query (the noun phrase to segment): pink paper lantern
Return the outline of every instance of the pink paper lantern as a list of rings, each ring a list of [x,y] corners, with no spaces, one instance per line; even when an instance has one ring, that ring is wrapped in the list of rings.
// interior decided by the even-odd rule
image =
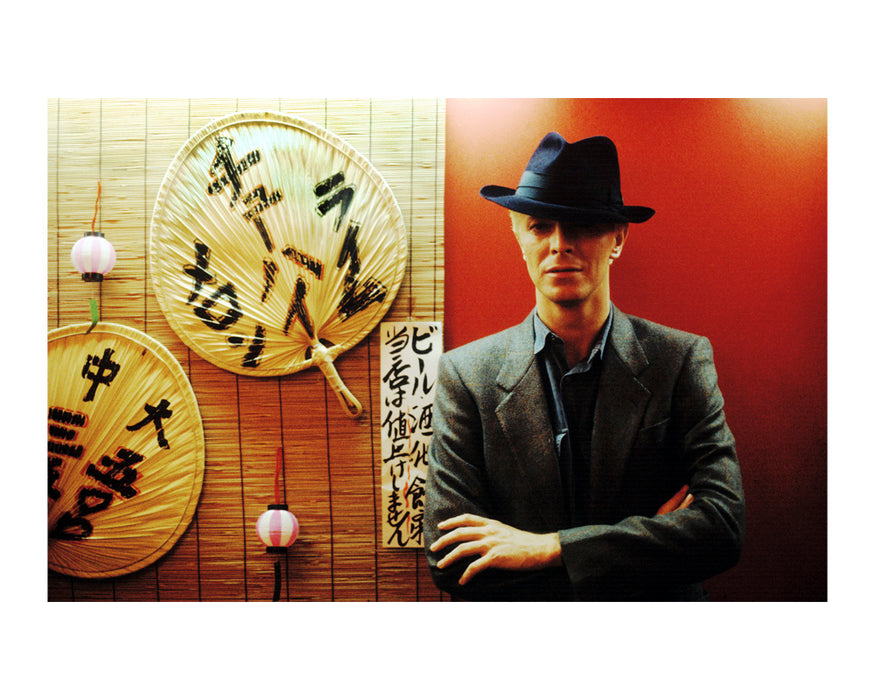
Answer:
[[[101,232],[95,231],[88,231],[74,246],[71,253],[71,259],[74,266],[82,275],[82,279],[86,281],[101,281],[104,275],[108,273],[114,265],[116,258],[116,253],[114,248]]]
[[[259,539],[267,546],[268,552],[281,552],[294,543],[299,533],[299,524],[294,515],[290,512],[285,504],[272,504],[259,517],[256,524],[256,529]]]

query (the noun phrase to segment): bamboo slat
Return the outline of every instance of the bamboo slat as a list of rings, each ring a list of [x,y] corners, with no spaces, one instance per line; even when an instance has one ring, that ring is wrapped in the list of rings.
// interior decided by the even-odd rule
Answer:
[[[380,543],[379,341],[375,331],[335,361],[341,376],[363,405],[364,415],[356,421],[345,415],[320,371],[314,369],[271,378],[246,377],[223,370],[198,357],[175,335],[156,301],[148,256],[149,231],[155,199],[168,166],[188,138],[209,122],[232,113],[255,110],[277,111],[315,123],[350,143],[379,171],[396,197],[407,229],[409,258],[402,286],[383,320],[443,320],[443,208],[444,104],[437,99],[306,99],[290,98],[54,100],[48,101],[47,222],[47,329],[88,321],[88,298],[97,298],[102,320],[129,325],[151,335],[174,355],[186,372],[201,410],[205,441],[205,473],[199,506],[188,528],[168,554],[142,570],[112,579],[83,579],[48,572],[47,600],[270,601],[273,590],[273,562],[278,555],[282,572],[282,601],[439,600],[420,552],[384,548]],[[298,541],[283,555],[268,554],[255,533],[255,519],[274,500],[275,448],[285,450],[279,489],[301,526]],[[93,223],[98,180],[102,184],[95,225],[117,249],[117,264],[102,283],[84,283],[68,259],[73,245]]]
[[[330,475],[327,408],[329,402],[334,400],[320,375],[314,372],[305,372],[289,377],[279,378],[282,408],[283,446],[285,454],[284,486],[286,502],[299,521],[300,531],[298,539],[286,557],[286,570],[284,577],[288,587],[285,593],[290,600],[333,600],[333,548],[332,525],[333,505],[328,496],[330,492]]]

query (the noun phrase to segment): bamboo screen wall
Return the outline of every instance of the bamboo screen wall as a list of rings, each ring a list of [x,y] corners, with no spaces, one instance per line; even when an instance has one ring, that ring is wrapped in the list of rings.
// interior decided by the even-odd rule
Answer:
[[[318,368],[276,378],[253,378],[220,370],[189,350],[170,328],[153,293],[148,260],[150,217],[161,181],[174,156],[192,134],[216,118],[240,111],[269,110],[304,118],[340,136],[368,159],[387,181],[404,215],[410,252],[405,279],[384,321],[443,321],[444,104],[442,100],[306,100],[270,99],[51,100],[48,104],[48,330],[89,320],[89,297],[98,299],[101,321],[120,323],[142,330],[168,348],[185,369],[201,410],[206,446],[206,469],[200,503],[189,527],[173,549],[155,563],[134,573],[110,579],[82,579],[48,572],[48,600],[223,601],[264,601],[273,598],[273,559],[255,534],[255,520],[273,500],[275,450],[284,447],[283,494],[302,526],[299,539],[282,558],[282,600],[331,601],[407,601],[443,599],[433,585],[421,551],[383,548],[380,528],[379,325],[366,339],[337,359],[336,367],[366,412],[357,422],[346,415]],[[119,258],[102,283],[84,283],[70,262],[70,251],[94,219],[98,180],[102,189],[95,225],[114,244]]]

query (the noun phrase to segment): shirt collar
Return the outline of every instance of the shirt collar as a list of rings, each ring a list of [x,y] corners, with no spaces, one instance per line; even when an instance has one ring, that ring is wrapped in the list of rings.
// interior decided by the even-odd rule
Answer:
[[[564,341],[547,327],[535,311],[533,315],[534,321],[534,351],[535,355],[542,353],[547,346],[555,343],[564,344]],[[584,363],[588,365],[597,357],[602,360],[613,317],[613,303],[609,308],[609,315],[596,337],[591,350]]]

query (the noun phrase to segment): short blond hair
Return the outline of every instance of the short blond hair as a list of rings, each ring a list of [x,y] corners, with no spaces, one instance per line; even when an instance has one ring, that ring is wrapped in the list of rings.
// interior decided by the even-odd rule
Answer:
[[[512,210],[508,210],[510,216],[512,229],[515,234],[519,233],[522,226],[525,221],[530,215]],[[593,228],[597,228],[602,229],[604,233],[619,231],[628,228],[628,223],[620,222],[605,222],[589,225]]]
[[[510,216],[512,229],[514,233],[518,233],[518,228],[526,217],[527,215],[513,210],[509,210],[509,214]]]

